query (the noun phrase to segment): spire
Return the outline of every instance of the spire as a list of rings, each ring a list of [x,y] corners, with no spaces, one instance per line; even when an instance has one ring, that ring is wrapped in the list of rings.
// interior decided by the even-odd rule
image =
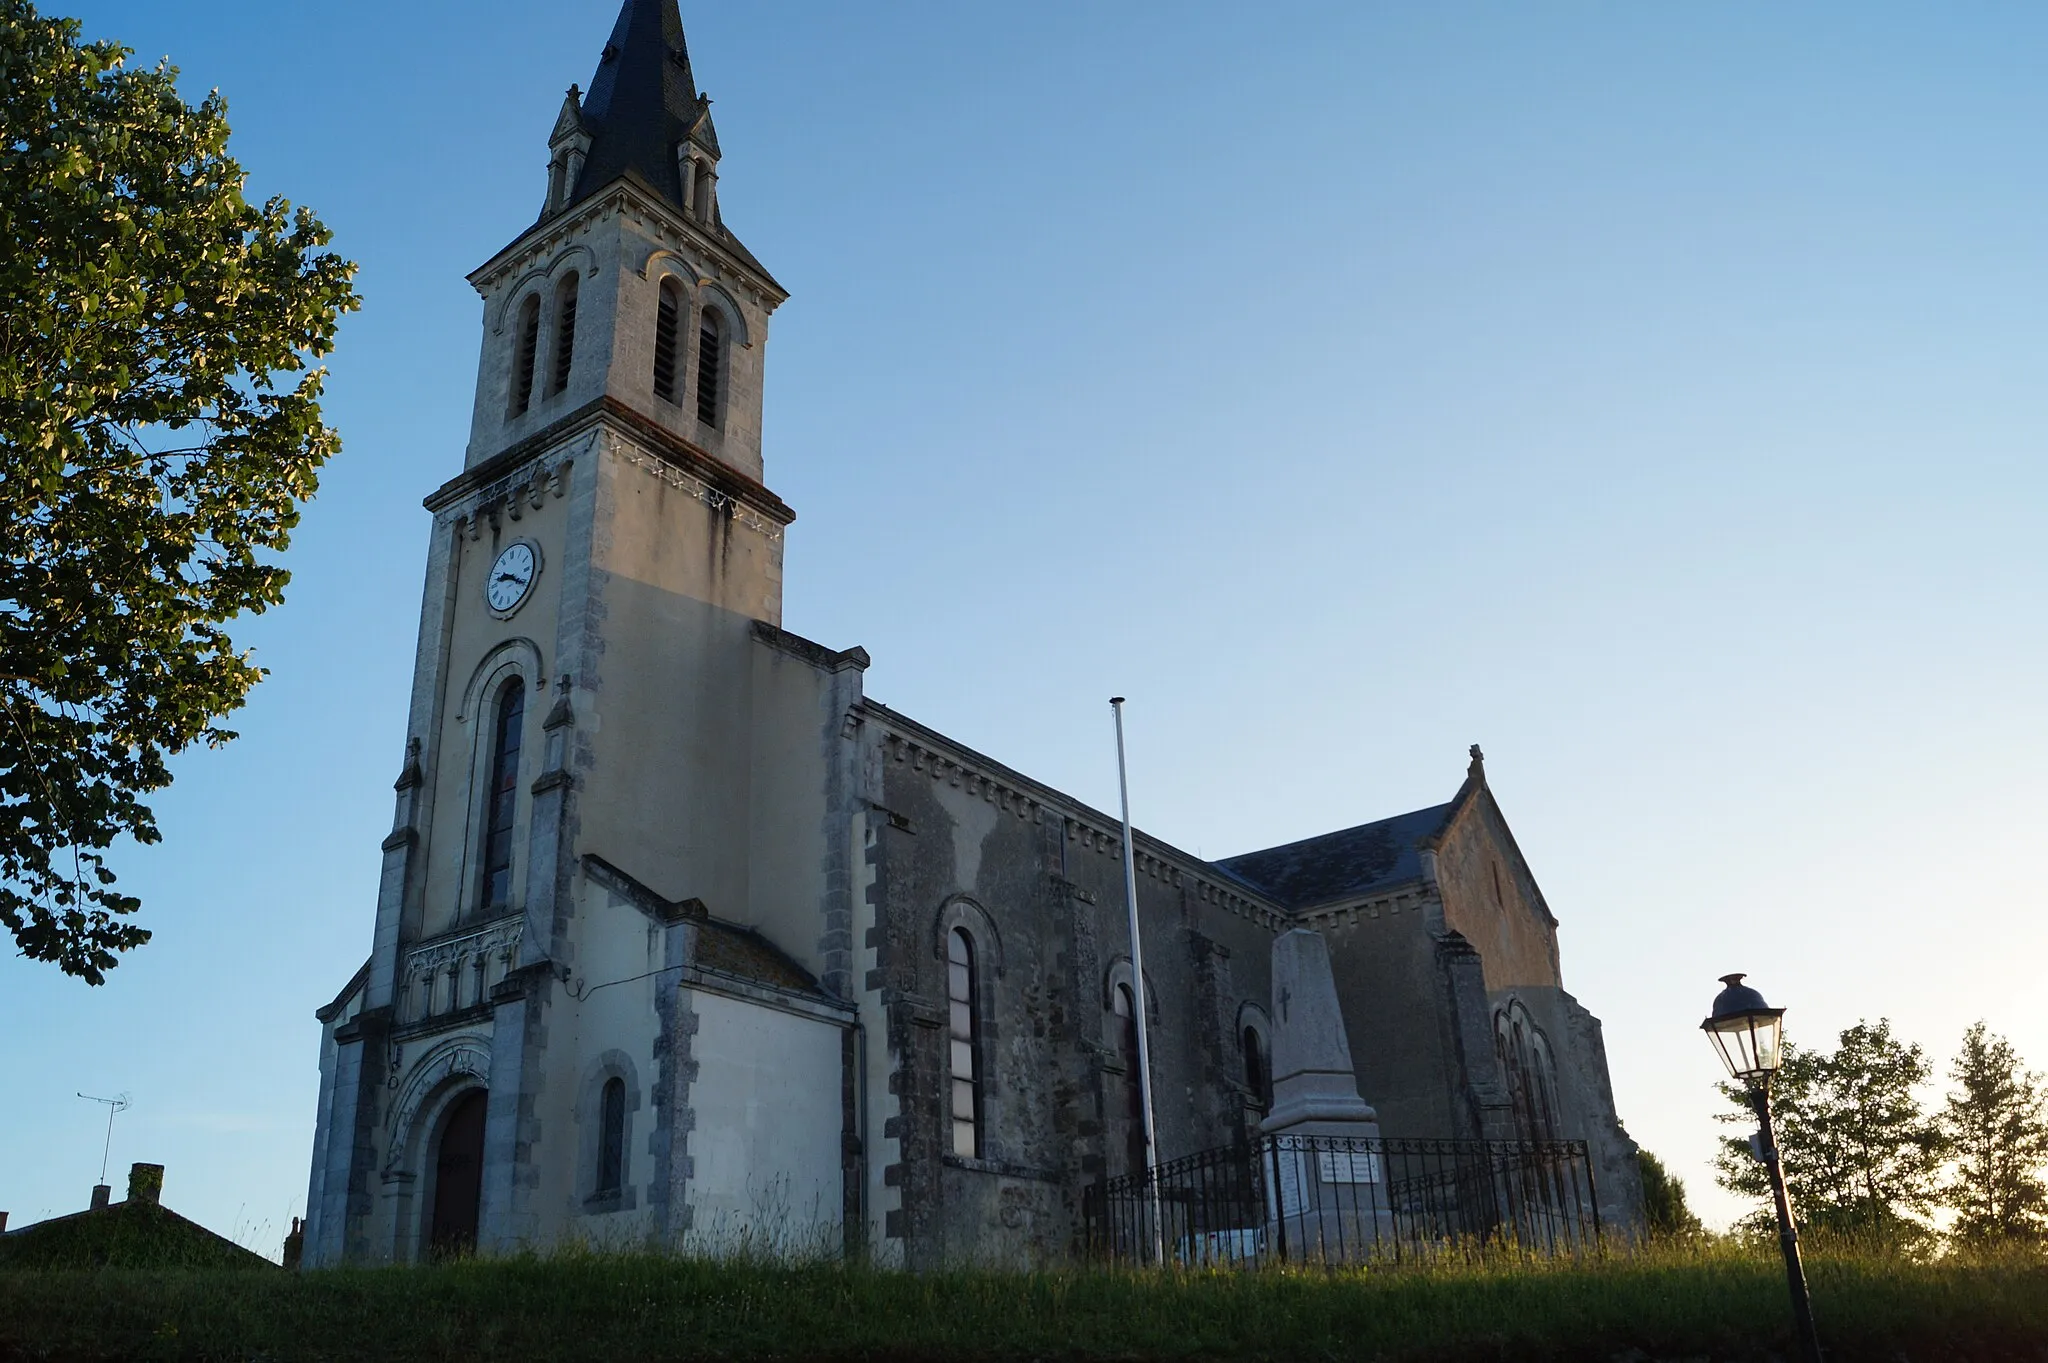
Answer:
[[[580,117],[592,140],[567,204],[579,201],[623,175],[635,174],[679,208],[688,208],[678,162],[678,146],[693,140],[716,160],[717,149],[708,114],[709,101],[699,94],[691,71],[677,0],[625,0],[581,106]]]

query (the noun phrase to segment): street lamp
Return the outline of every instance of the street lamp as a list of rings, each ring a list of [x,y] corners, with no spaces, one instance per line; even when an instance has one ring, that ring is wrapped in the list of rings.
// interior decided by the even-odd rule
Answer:
[[[1796,1329],[1806,1363],[1823,1363],[1800,1256],[1797,1233],[1776,1144],[1769,1094],[1772,1078],[1782,1064],[1782,1010],[1769,1007],[1759,992],[1743,984],[1744,974],[1721,976],[1724,988],[1714,999],[1711,1014],[1702,1024],[1732,1078],[1744,1084],[1761,1124],[1757,1151],[1766,1168],[1774,1197],[1781,1247],[1786,1267]]]

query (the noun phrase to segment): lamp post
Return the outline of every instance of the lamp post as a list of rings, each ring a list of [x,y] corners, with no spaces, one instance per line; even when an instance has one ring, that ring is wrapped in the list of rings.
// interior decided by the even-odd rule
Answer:
[[[1766,1168],[1775,1203],[1780,1243],[1786,1267],[1796,1331],[1806,1363],[1823,1363],[1800,1255],[1797,1233],[1776,1144],[1770,1101],[1770,1082],[1782,1063],[1782,1010],[1769,1007],[1759,992],[1743,984],[1744,974],[1721,976],[1724,987],[1714,1000],[1710,1016],[1701,1024],[1733,1079],[1744,1084],[1761,1124],[1758,1154]]]

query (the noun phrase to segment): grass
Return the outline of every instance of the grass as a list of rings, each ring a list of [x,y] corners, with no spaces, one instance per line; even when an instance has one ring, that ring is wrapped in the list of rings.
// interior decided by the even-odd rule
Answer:
[[[984,1270],[905,1274],[844,1265],[786,1266],[591,1252],[460,1262],[436,1267],[335,1270],[301,1275],[190,1269],[0,1270],[0,1359],[75,1361],[108,1359],[391,1360],[890,1359],[1376,1359],[1460,1363],[1470,1360],[1762,1360],[1792,1356],[1783,1273],[1775,1258],[1737,1247],[1713,1246],[1575,1261],[1490,1261],[1393,1270],[1140,1273],[1091,1268],[1018,1274]],[[2038,1259],[1972,1263],[1819,1255],[1808,1266],[1830,1361],[2048,1360],[2048,1266]]]

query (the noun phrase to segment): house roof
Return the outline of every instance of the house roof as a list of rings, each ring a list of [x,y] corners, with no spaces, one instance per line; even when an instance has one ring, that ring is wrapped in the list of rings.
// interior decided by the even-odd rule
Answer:
[[[1441,831],[1461,801],[1449,802],[1311,838],[1222,860],[1215,865],[1297,910],[1338,900],[1361,897],[1422,877],[1421,845]]]
[[[0,1268],[276,1268],[273,1262],[160,1205],[133,1198],[108,1206],[43,1220],[0,1235]]]

